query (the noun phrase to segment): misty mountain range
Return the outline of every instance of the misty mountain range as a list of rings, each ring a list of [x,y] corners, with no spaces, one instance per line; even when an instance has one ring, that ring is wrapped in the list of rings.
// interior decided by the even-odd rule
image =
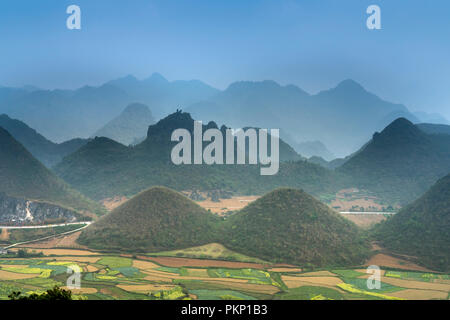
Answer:
[[[12,117],[23,121],[54,142],[61,142],[75,138],[88,138],[120,114],[127,105],[138,102],[148,105],[154,116],[158,118],[165,116],[169,111],[175,111],[180,105],[185,106],[208,98],[219,91],[199,81],[168,81],[158,74],[153,74],[152,76],[142,81],[130,76],[108,82],[98,87],[86,86],[76,90],[40,90],[36,88],[8,88],[0,87],[0,114],[4,113]]]
[[[198,80],[184,81],[169,81],[159,74],[155,73],[151,77],[142,80],[129,76],[110,81],[98,87],[86,86],[76,90],[44,90],[31,86],[20,88],[10,88],[0,87],[0,112],[22,121],[52,141],[61,142],[77,138],[87,138],[105,134],[102,128],[109,125],[114,127],[114,119],[120,116],[126,106],[138,102],[148,106],[155,120],[163,117],[179,108],[186,110],[196,119],[202,120],[206,123],[213,120],[234,128],[248,126],[264,128],[281,128],[281,137],[293,147],[300,155],[308,157],[319,156],[327,160],[348,155],[357,150],[370,139],[373,133],[382,129],[399,117],[403,117],[414,123],[424,122],[425,119],[446,124],[446,119],[436,114],[412,113],[403,105],[390,103],[365,90],[362,86],[352,80],[345,80],[334,88],[312,95],[293,85],[282,86],[273,81],[250,82],[246,81],[232,83],[228,88],[222,91],[214,88]],[[127,138],[119,142],[127,144],[141,142]]]
[[[196,118],[204,120],[212,118],[227,124],[233,127],[247,125],[282,128],[287,135],[283,138],[295,147],[296,143],[320,140],[332,154],[339,156],[345,156],[357,150],[369,139],[373,132],[381,129],[400,116],[405,117],[414,122],[419,122],[417,118],[409,112],[405,106],[387,102],[368,92],[356,82],[351,80],[342,81],[336,88],[320,92],[316,95],[311,95],[293,85],[282,86],[273,81],[253,82],[240,82],[232,84],[229,88],[210,99],[193,105],[186,109]]]

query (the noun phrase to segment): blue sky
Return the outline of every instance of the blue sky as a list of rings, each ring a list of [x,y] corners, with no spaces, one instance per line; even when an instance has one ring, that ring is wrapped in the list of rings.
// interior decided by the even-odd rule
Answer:
[[[0,85],[9,86],[35,85],[44,88],[75,88],[87,84],[96,85],[111,79],[130,74],[143,78],[154,72],[159,72],[169,79],[200,79],[222,90],[235,80],[257,80],[272,79],[282,84],[295,84],[312,93],[334,86],[343,79],[352,78],[383,98],[405,104],[411,109],[442,113],[450,120],[450,2],[446,0],[369,0],[134,0],[130,1],[114,0],[1,0],[0,5]],[[72,4],[80,5],[82,12],[82,30],[73,31],[66,29],[66,7]],[[366,28],[366,9],[371,3],[381,6],[382,30],[371,31]]]

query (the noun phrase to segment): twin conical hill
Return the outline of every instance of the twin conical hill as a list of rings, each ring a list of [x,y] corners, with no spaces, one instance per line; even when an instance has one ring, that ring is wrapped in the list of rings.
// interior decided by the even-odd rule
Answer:
[[[362,238],[356,226],[304,192],[293,189],[278,189],[266,195],[224,221],[201,208],[191,200],[176,192],[162,187],[154,187],[135,197],[116,209],[111,213],[86,229],[79,238],[80,243],[95,249],[118,250],[140,252],[153,252],[186,248],[214,242],[220,243],[232,250],[268,261],[296,264],[304,266],[331,266],[358,265],[363,262],[368,250],[367,243]]]

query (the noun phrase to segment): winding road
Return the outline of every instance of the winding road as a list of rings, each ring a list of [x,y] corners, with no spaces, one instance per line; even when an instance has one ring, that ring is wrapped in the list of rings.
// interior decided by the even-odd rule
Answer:
[[[56,227],[74,225],[83,225],[83,227],[72,230],[65,232],[48,236],[41,238],[23,242],[17,243],[14,244],[3,248],[5,250],[21,245],[26,244],[37,242],[45,240],[63,235],[74,233],[84,229],[85,228],[89,226],[92,222],[88,221],[84,222],[76,222],[72,223],[56,224],[52,225],[36,226],[11,227],[6,227],[0,226],[0,229],[6,229],[10,230],[19,229],[39,229]]]
[[[0,229],[14,230],[17,229],[40,229],[49,228],[66,226],[73,225],[77,225],[81,224],[85,225],[89,225],[93,222],[89,221],[84,221],[82,222],[65,223],[59,224],[44,225],[28,226],[0,226]]]

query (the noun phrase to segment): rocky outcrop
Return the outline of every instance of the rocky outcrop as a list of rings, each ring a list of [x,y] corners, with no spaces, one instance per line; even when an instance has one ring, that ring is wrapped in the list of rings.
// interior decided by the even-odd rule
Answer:
[[[43,202],[27,200],[26,199],[11,197],[3,193],[0,193],[0,224],[5,225],[37,224],[58,223],[66,223],[80,221],[86,218],[72,210],[55,205]]]

